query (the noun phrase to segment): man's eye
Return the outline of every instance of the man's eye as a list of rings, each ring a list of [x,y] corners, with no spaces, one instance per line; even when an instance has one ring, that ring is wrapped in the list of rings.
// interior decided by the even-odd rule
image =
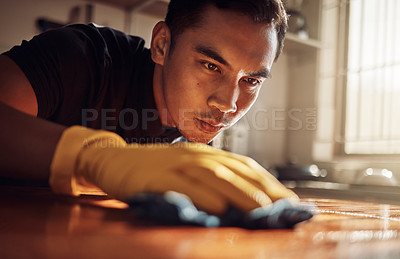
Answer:
[[[206,68],[207,69],[211,71],[219,71],[219,68],[214,64],[208,62],[204,62],[203,64]]]
[[[261,84],[261,81],[254,78],[244,78],[243,80],[247,83],[253,86],[255,86]]]

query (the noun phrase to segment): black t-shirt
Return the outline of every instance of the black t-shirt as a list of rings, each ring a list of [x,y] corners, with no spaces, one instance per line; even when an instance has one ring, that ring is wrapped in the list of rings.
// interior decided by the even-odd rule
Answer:
[[[68,126],[75,125],[81,125],[97,129],[106,129],[117,133],[128,142],[144,143],[153,142],[170,142],[181,135],[175,128],[163,127],[160,121],[154,100],[153,89],[153,78],[154,64],[151,58],[149,49],[144,48],[144,40],[107,27],[99,27],[91,25],[72,25],[40,34],[29,41],[23,41],[21,46],[16,46],[4,54],[16,62],[23,71],[32,85],[38,101],[38,117]]]

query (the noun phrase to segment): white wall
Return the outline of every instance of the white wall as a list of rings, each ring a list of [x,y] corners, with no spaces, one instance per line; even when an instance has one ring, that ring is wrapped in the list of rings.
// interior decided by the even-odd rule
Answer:
[[[0,52],[3,52],[15,45],[19,45],[23,39],[28,40],[40,32],[36,24],[37,18],[45,18],[49,20],[65,24],[70,22],[70,12],[73,7],[78,6],[85,7],[86,2],[81,0],[34,0],[0,0]],[[120,30],[125,30],[125,11],[121,9],[97,3],[93,10],[92,21],[100,25],[110,26]]]
[[[69,17],[69,9],[81,2],[80,1],[76,1],[38,0],[34,1],[30,0],[2,0],[0,3],[0,52],[4,52],[14,45],[20,44],[23,39],[30,39],[39,32],[36,26],[36,20],[40,17],[44,17],[61,22],[67,22]]]
[[[132,12],[130,18],[130,29],[129,34],[139,36],[145,39],[146,44],[144,45],[148,48],[150,48],[150,44],[152,35],[152,30],[155,24],[159,21],[163,19],[162,17],[157,17],[146,14],[145,14],[138,12]]]
[[[129,18],[129,28],[128,33],[138,36],[142,37],[146,42],[145,46],[149,48],[151,40],[153,27],[160,21],[164,20],[164,18],[167,12],[168,4],[169,0],[149,0],[138,6],[127,14]]]

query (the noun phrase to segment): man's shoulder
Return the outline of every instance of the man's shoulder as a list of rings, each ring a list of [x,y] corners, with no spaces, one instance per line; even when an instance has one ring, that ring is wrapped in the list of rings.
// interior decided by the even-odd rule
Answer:
[[[53,39],[63,42],[74,45],[76,44],[81,46],[88,45],[100,47],[100,49],[111,50],[115,49],[115,51],[125,53],[130,52],[135,53],[145,51],[145,41],[141,37],[130,35],[126,33],[110,27],[102,26],[92,23],[88,24],[70,24],[58,29],[46,32],[41,35],[41,38],[46,39]]]
[[[130,50],[135,52],[140,51],[140,52],[144,50],[145,40],[142,38],[137,36],[131,35],[116,29],[110,27],[102,26],[92,23],[86,25],[86,26],[96,31],[99,33],[109,47],[123,48],[122,49],[126,48]],[[79,26],[85,26],[85,25],[76,25]]]

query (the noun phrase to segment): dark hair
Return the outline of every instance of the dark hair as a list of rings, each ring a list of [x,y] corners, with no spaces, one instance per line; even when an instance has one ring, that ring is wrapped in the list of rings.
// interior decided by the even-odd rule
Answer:
[[[253,19],[254,22],[264,22],[273,25],[277,31],[278,45],[277,51],[275,57],[275,61],[279,56],[283,47],[283,43],[287,27],[287,15],[281,0],[171,0],[168,8],[168,12],[166,16],[165,21],[171,32],[171,49],[173,49],[176,38],[188,28],[199,26],[201,21],[201,16],[207,5],[211,4],[221,9],[226,9],[244,14]]]

